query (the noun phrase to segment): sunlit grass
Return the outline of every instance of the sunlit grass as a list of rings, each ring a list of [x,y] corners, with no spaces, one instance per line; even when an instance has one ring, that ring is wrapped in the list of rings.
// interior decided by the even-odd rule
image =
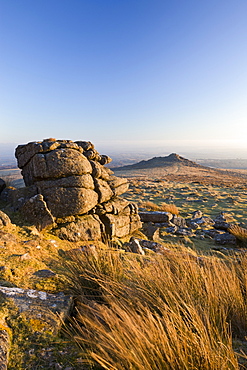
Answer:
[[[155,255],[149,258],[98,249],[97,253],[73,256],[68,265],[68,280],[71,290],[77,297],[77,313],[69,330],[74,339],[82,348],[81,354],[86,363],[97,364],[102,368],[120,370],[135,369],[139,370],[172,369],[200,369],[204,370],[225,369],[239,369],[238,357],[233,348],[232,337],[244,341],[247,334],[247,305],[246,290],[247,274],[246,270],[247,260],[244,256],[240,261],[226,259],[222,260],[211,257],[200,257],[183,252],[169,252],[165,255]]]
[[[229,232],[237,238],[237,240],[241,247],[247,248],[247,229],[243,228],[238,225],[234,224],[232,224],[228,229]]]
[[[141,207],[151,211],[156,211],[169,212],[175,215],[178,215],[179,213],[179,211],[176,205],[174,204],[168,204],[164,203],[164,202],[159,205],[153,202],[149,201],[145,201],[141,203],[140,204]]]

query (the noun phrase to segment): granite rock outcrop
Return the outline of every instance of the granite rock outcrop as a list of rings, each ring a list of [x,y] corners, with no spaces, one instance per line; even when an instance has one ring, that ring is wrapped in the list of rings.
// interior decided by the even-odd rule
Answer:
[[[124,237],[141,227],[137,206],[119,196],[129,189],[127,179],[116,177],[110,169],[104,166],[112,160],[109,156],[99,154],[90,141],[78,141],[47,139],[40,142],[31,142],[25,145],[19,145],[16,149],[15,154],[26,186],[25,190],[17,189],[12,201],[16,209],[19,209],[25,219],[34,224],[40,230],[47,228],[53,229],[58,236],[73,241],[97,239],[101,239],[103,233],[113,237]]]

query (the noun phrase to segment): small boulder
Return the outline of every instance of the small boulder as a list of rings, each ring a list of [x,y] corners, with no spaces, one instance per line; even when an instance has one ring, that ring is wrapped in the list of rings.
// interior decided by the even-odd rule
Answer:
[[[180,228],[185,228],[187,227],[186,220],[182,217],[175,215],[174,214],[172,220],[171,218],[171,223],[175,225]]]
[[[150,222],[145,224],[144,223],[143,230],[144,234],[146,235],[148,239],[152,240],[159,239],[159,228],[155,226],[151,223]]]
[[[190,218],[194,219],[201,218],[203,215],[202,211],[198,210],[197,210],[192,213],[192,217]]]
[[[143,212],[139,212],[139,215],[142,222],[150,222],[157,223],[170,222],[173,217],[173,215],[172,214],[168,212],[152,211],[147,211]]]
[[[178,229],[179,228],[175,225],[173,226],[167,226],[169,227],[165,228],[165,232],[168,233],[172,233],[173,234],[174,232],[175,234]]]
[[[231,222],[233,222],[234,221],[231,215],[225,212],[221,212],[221,214],[214,219],[214,225],[213,225],[215,229],[226,230],[230,227]]]
[[[224,233],[215,235],[214,239],[216,244],[225,245],[227,244],[228,245],[236,246],[237,242],[236,237],[233,235],[227,232]]]
[[[140,239],[139,242],[142,248],[146,248],[151,250],[157,253],[169,253],[170,251],[169,249],[165,247],[161,244],[157,242],[145,240],[144,239]]]
[[[57,274],[52,271],[48,269],[41,269],[43,270],[39,270],[33,273],[34,276],[41,278],[49,278],[57,276],[55,275]]]
[[[138,239],[135,238],[131,238],[130,243],[129,241],[128,246],[131,252],[143,255],[145,255],[145,253],[140,244]]]
[[[191,237],[195,235],[191,230],[192,229],[186,228],[179,228],[176,232],[176,234],[182,236],[186,236]]]

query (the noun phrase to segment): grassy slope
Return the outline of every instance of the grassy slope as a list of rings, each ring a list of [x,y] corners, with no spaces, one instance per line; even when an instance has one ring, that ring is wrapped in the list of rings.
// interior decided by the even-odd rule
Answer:
[[[246,363],[245,356],[241,358],[236,354],[247,347],[245,341],[247,322],[246,285],[246,268],[247,262],[244,254],[228,257],[223,255],[211,256],[209,252],[212,241],[204,241],[194,238],[189,245],[194,251],[185,246],[185,240],[181,239],[179,244],[174,244],[174,239],[162,238],[171,251],[166,255],[149,255],[142,257],[111,249],[98,249],[96,254],[72,255],[68,256],[65,252],[82,244],[65,242],[48,233],[36,234],[34,227],[22,225],[17,216],[13,221],[18,225],[0,229],[5,233],[12,235],[0,250],[0,264],[7,267],[1,274],[2,284],[6,284],[55,292],[66,289],[75,295],[78,311],[73,330],[66,328],[73,340],[79,343],[82,347],[76,350],[67,337],[49,338],[40,335],[40,345],[33,345],[36,340],[27,323],[21,322],[19,317],[13,314],[14,342],[9,369],[42,369],[55,369],[58,363],[78,369],[85,369],[85,363],[96,363],[95,368],[120,369],[196,369],[239,369],[239,362]],[[158,173],[145,173],[145,179],[131,178],[130,190],[123,197],[138,202],[140,206],[151,200],[160,209],[166,203],[175,205],[184,218],[197,209],[202,210],[206,216],[213,217],[223,210],[232,213],[235,220],[247,225],[246,206],[247,191],[244,184],[234,184],[233,179],[225,176],[225,182],[216,184],[190,181],[191,173],[184,174],[184,181],[187,175],[187,182],[169,181]],[[51,269],[58,274],[55,278],[45,279],[35,279],[32,272],[44,268]],[[196,251],[206,255],[201,263]],[[28,252],[28,259],[20,258]],[[32,342],[27,344],[26,337]]]

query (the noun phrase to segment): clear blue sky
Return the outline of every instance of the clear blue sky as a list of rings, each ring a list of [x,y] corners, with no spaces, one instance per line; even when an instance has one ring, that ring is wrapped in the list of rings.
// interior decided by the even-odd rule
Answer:
[[[142,148],[171,143],[174,147],[186,145],[211,149],[218,145],[224,147],[238,146],[247,149],[247,0],[47,0],[0,0],[0,111],[1,143],[24,143],[49,137],[77,140],[90,140],[97,145],[134,146]]]

